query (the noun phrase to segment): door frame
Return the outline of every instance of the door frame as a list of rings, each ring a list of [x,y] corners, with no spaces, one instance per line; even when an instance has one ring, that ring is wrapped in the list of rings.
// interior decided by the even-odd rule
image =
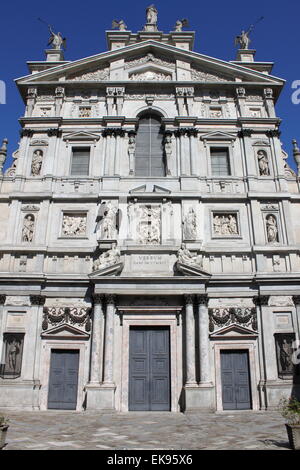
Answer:
[[[182,386],[182,360],[181,349],[178,338],[178,330],[180,329],[177,324],[177,319],[175,315],[158,315],[150,320],[149,315],[136,315],[133,319],[132,315],[123,315],[122,338],[122,358],[120,366],[121,366],[121,411],[125,412],[129,412],[129,335],[130,327],[169,327],[170,333],[170,412],[180,412],[179,401]]]
[[[222,343],[214,343],[215,367],[216,393],[216,410],[229,412],[235,410],[223,410],[222,393],[221,361],[221,351],[240,350],[248,351],[249,363],[249,382],[252,405],[251,410],[255,411],[259,411],[258,379],[259,375],[258,364],[258,355],[256,345],[257,344],[255,340],[239,341],[234,342],[230,341],[222,341]]]
[[[76,409],[71,411],[82,411],[84,399],[84,385],[87,381],[87,377],[85,377],[86,365],[85,363],[88,358],[86,351],[86,343],[80,342],[65,342],[52,340],[48,340],[43,345],[41,357],[41,379],[42,385],[41,389],[40,410],[48,410],[48,402],[49,380],[50,376],[51,354],[52,349],[69,350],[78,350],[79,352],[78,384]]]

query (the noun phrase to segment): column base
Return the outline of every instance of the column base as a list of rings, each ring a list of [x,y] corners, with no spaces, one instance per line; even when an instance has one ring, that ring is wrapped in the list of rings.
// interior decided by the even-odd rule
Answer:
[[[103,412],[109,412],[111,413],[116,411],[115,406],[115,392],[116,386],[113,384],[93,384],[91,383],[86,386],[87,399],[86,400],[86,410],[100,410]]]
[[[196,385],[186,384],[185,387],[185,413],[194,412],[209,411],[213,411],[216,409],[214,397],[214,392],[215,388],[212,383],[203,383],[199,384],[194,384]]]

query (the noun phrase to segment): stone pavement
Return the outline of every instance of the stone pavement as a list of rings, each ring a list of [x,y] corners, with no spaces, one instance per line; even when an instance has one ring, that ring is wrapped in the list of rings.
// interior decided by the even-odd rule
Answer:
[[[10,419],[10,423],[5,450],[112,450],[120,449],[139,450],[149,449],[200,450],[288,450],[289,446],[283,419],[277,412],[234,412],[190,414],[177,414],[162,412],[138,412],[107,414],[103,414],[95,412],[37,411],[29,411],[23,412],[0,410]]]

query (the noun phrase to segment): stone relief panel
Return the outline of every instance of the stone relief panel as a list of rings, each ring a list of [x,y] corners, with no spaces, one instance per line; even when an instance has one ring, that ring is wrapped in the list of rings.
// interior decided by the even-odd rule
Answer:
[[[209,330],[211,333],[215,331],[234,324],[240,325],[256,332],[258,328],[257,321],[256,307],[227,307],[223,308],[222,307],[218,308],[208,308],[209,318]]]
[[[200,69],[196,66],[192,66],[191,71],[191,76],[193,81],[208,82],[216,82],[233,81],[232,77],[227,76],[225,75],[209,73],[201,69]]]
[[[161,209],[160,205],[150,204],[148,205],[144,204],[140,204],[137,209],[137,216],[138,220],[137,225],[137,240],[139,244],[152,245],[157,245],[161,243]]]
[[[63,324],[69,324],[85,330],[87,332],[91,332],[91,308],[79,305],[77,306],[48,306],[43,308],[43,318],[42,327],[43,331],[45,331],[52,327],[59,326]]]
[[[227,213],[213,212],[212,214],[213,226],[212,233],[214,237],[232,237],[240,235],[238,220],[238,213]]]
[[[64,213],[62,223],[62,236],[69,237],[76,237],[85,236],[86,232],[87,214],[85,213]]]

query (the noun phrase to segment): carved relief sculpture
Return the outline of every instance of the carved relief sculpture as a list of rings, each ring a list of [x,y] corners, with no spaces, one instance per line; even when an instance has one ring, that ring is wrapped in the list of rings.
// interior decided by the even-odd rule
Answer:
[[[217,214],[213,216],[213,233],[214,235],[223,236],[230,236],[237,235],[239,234],[237,222],[237,215],[235,214],[229,214],[219,215]]]
[[[261,150],[259,150],[257,154],[259,168],[260,176],[269,176],[270,174],[269,164],[267,155],[265,151]]]
[[[187,249],[185,244],[182,244],[177,254],[178,261],[179,263],[188,265],[196,267],[202,269],[203,265],[203,262],[202,255],[194,255]]]
[[[161,211],[159,206],[149,205],[140,205],[138,212],[138,218],[139,220],[137,230],[138,242],[142,244],[146,244],[155,245],[160,243],[161,233]]]
[[[76,214],[72,215],[64,214],[63,217],[62,227],[62,231],[63,235],[68,236],[82,236],[86,234],[86,215],[80,214]]]
[[[184,240],[195,240],[197,236],[197,227],[196,214],[193,208],[189,208],[189,210],[183,221],[183,236]]]
[[[94,261],[93,266],[93,271],[95,271],[120,263],[120,259],[121,255],[120,253],[120,249],[118,248],[116,243],[113,243],[112,248],[109,250],[102,253],[99,257],[99,258]]]
[[[33,241],[34,229],[35,222],[34,220],[34,216],[31,214],[27,214],[24,218],[22,232],[22,242],[27,242],[31,243]]]
[[[273,215],[271,214],[266,217],[266,221],[267,237],[268,243],[275,243],[279,241],[278,236],[278,229],[276,217]]]
[[[135,155],[136,143],[136,139],[134,134],[129,134],[128,145],[129,164],[129,174],[132,175],[134,174],[134,167]]]
[[[38,176],[40,175],[43,158],[43,154],[42,150],[38,149],[34,151],[32,160],[31,169],[31,175],[34,176]]]

